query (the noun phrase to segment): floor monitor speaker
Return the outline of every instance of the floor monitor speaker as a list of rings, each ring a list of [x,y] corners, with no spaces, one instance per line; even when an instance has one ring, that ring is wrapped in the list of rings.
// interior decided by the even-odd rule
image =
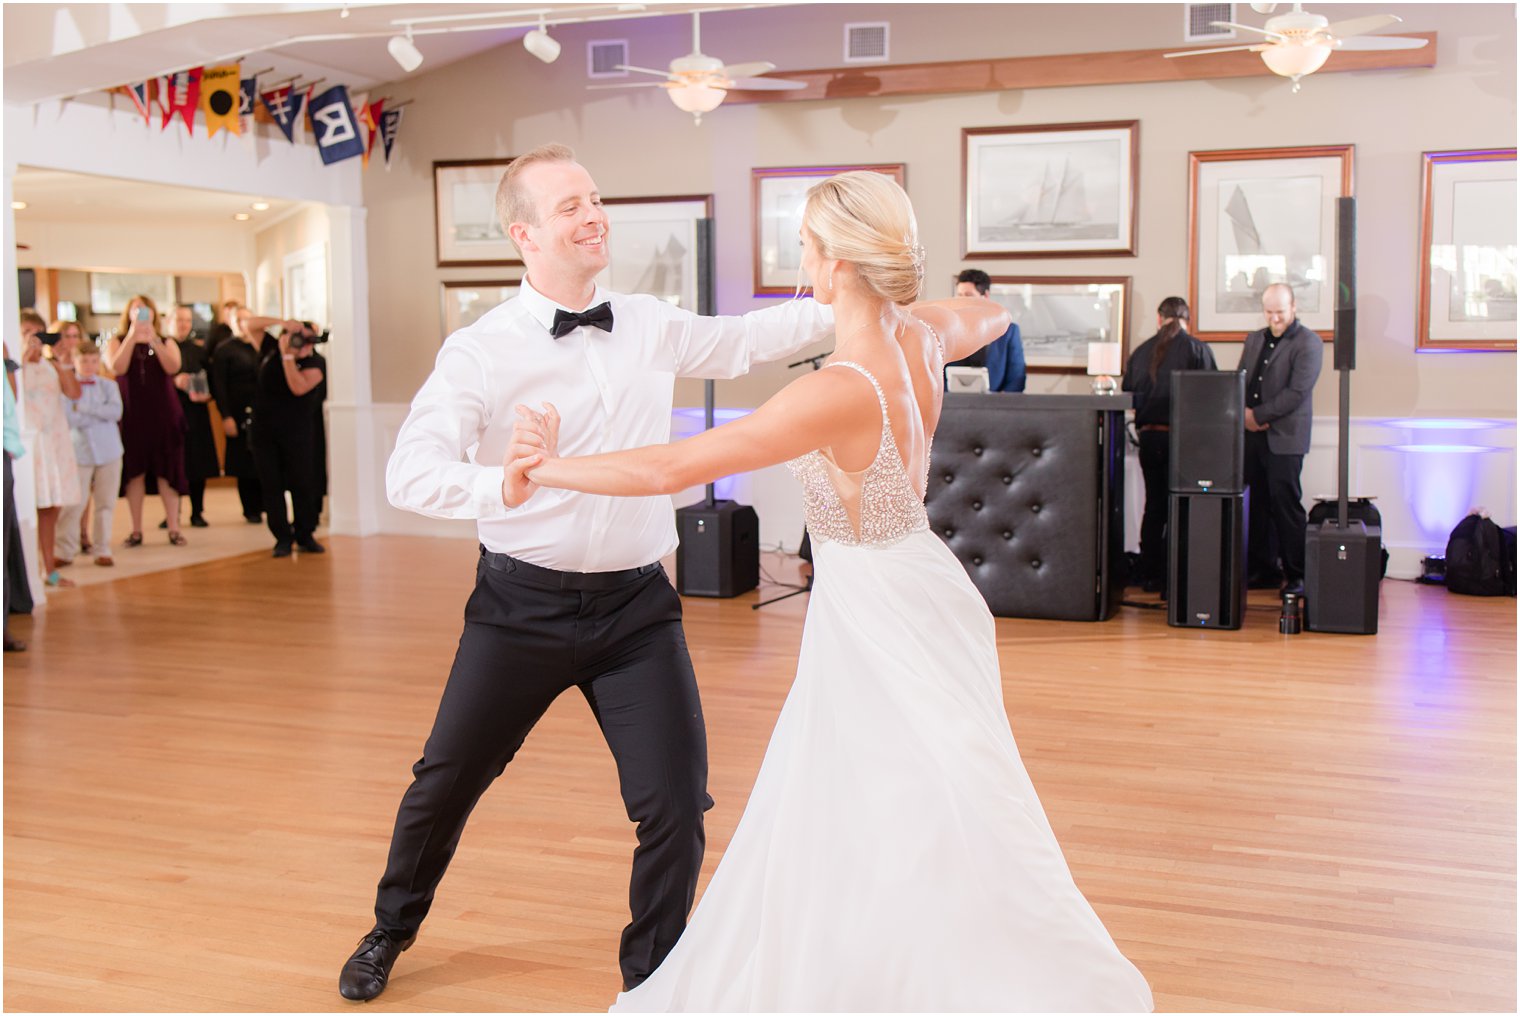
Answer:
[[[676,588],[681,595],[727,598],[739,595],[759,585],[759,532],[758,517],[753,508],[730,500],[720,500],[712,503],[703,502],[676,511],[679,545],[676,554]]]

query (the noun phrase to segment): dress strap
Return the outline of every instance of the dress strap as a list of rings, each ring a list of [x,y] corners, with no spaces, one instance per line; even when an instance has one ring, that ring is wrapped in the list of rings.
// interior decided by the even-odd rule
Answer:
[[[863,375],[872,385],[877,395],[882,414],[884,427],[889,427],[887,404],[882,387],[872,373],[860,364],[853,361],[837,361],[826,365],[831,367],[836,366],[851,368]]]
[[[942,338],[938,334],[936,330],[926,322],[922,322],[929,331],[935,342],[936,348],[938,352],[941,370],[945,365],[945,352]]]

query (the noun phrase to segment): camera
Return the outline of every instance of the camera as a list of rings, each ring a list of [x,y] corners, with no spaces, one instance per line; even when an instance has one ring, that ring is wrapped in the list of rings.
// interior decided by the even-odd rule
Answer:
[[[294,351],[328,342],[330,330],[322,330],[319,334],[312,322],[301,322],[303,327],[302,331],[290,333],[288,341],[290,350]]]
[[[61,333],[43,332],[37,334],[38,340],[45,346],[55,346],[61,340]]]
[[[135,312],[135,320],[145,322],[151,321],[153,316],[152,312],[147,306],[139,306]]]

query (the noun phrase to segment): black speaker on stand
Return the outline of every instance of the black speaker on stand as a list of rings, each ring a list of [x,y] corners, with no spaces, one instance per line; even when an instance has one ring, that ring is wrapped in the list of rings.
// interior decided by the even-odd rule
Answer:
[[[1206,370],[1174,372],[1169,429],[1168,624],[1180,627],[1234,629],[1241,628],[1245,596],[1244,373]]]
[[[732,598],[759,586],[759,518],[752,507],[716,498],[715,484],[708,483],[704,501],[675,511],[679,541],[676,554],[676,589],[681,595]],[[697,222],[698,314],[711,315],[714,311],[713,260],[713,219],[707,218]],[[715,422],[715,382],[704,381],[704,429],[711,429]]]
[[[1356,634],[1377,634],[1378,590],[1381,560],[1381,529],[1348,517],[1350,372],[1355,368],[1356,298],[1355,247],[1355,198],[1345,197],[1337,199],[1337,276],[1333,365],[1340,375],[1338,453],[1338,499],[1336,516],[1306,529],[1305,578],[1306,625],[1311,631]]]

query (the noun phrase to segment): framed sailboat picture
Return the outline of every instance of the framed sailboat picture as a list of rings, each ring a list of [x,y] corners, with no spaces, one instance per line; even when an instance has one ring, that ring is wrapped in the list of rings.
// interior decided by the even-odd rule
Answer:
[[[1246,333],[1265,326],[1260,305],[1263,291],[1271,284],[1283,282],[1292,287],[1299,319],[1327,340],[1333,338],[1334,311],[1336,199],[1352,195],[1353,145],[1190,152],[1189,211],[1189,298],[1196,336],[1207,341],[1242,342]]]
[[[711,195],[692,196],[605,198],[603,203],[608,220],[608,266],[596,279],[598,284],[617,292],[651,294],[683,309],[698,312],[702,258],[712,256],[698,244],[699,222],[712,217],[713,199]]]
[[[1115,343],[1121,348],[1121,363],[1127,360],[1129,349],[1129,312],[1131,277],[1029,277],[993,276],[987,296],[1008,309],[1019,329],[1027,367],[1031,372],[1082,373],[1087,368],[1089,343]]]
[[[962,252],[968,258],[1128,256],[1137,254],[1138,120],[962,129]]]

